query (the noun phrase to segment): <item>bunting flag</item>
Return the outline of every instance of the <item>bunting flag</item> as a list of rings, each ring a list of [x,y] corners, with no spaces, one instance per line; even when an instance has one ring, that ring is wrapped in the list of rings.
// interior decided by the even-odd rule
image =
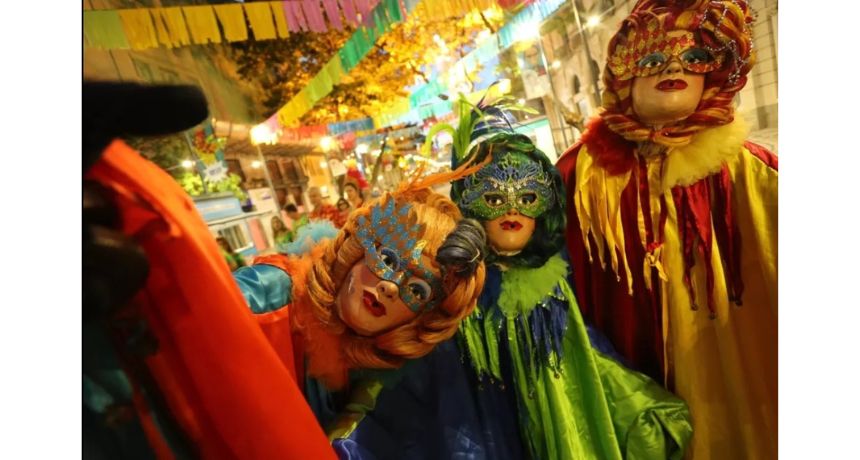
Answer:
[[[334,136],[343,134],[349,132],[355,132],[373,130],[374,126],[372,118],[366,118],[362,119],[336,123],[328,124],[328,134]]]
[[[243,9],[241,4],[222,4],[220,5],[214,5],[213,7],[224,32],[224,37],[228,42],[245,41],[249,38]]]
[[[221,43],[221,36],[213,8],[207,4],[203,6],[197,6],[181,7],[193,42],[195,44]]]
[[[157,8],[152,10],[154,16],[159,16],[167,30],[170,42],[169,48],[188,45],[192,43],[185,20],[184,16],[180,7],[171,7],[167,8]],[[159,22],[156,17],[156,22]]]
[[[161,46],[172,48],[180,46],[249,40],[246,19],[254,32],[254,40],[273,40],[272,22],[279,38],[287,38],[290,32],[324,33],[331,29],[343,30],[345,24],[363,27],[364,41],[372,43],[389,30],[392,24],[403,21],[408,11],[420,10],[423,19],[438,20],[461,16],[477,9],[494,8],[500,0],[435,0],[431,2],[416,0],[285,0],[237,4],[202,5],[164,8],[159,7],[116,10],[84,10],[85,46],[107,49],[146,49]],[[366,46],[358,46],[352,57],[345,61],[360,61]],[[547,0],[533,5],[556,3],[562,0]]]
[[[284,13],[291,31],[307,31],[308,29],[307,25],[300,3],[289,1],[284,1],[282,5]]]
[[[248,3],[244,4],[244,11],[254,35],[254,39],[258,41],[274,39],[278,37],[277,36],[271,8],[268,3]]]
[[[338,30],[343,30],[343,23],[341,20],[341,16],[340,11],[337,0],[322,0],[323,5],[325,10],[326,16],[331,24]]]
[[[416,119],[425,119],[432,116],[438,118],[450,112],[453,106],[447,101],[437,101],[436,97],[448,91],[446,83],[451,75],[460,75],[474,70],[479,65],[487,62],[500,54],[501,50],[516,42],[519,28],[542,22],[556,11],[567,0],[546,0],[539,2],[520,2],[520,6],[528,5],[512,18],[493,36],[481,43],[473,50],[450,67],[444,75],[439,75],[436,80],[418,88],[408,98],[409,108],[405,111],[401,100],[388,106],[373,117],[377,128],[381,128]],[[447,7],[456,9],[480,3],[476,0],[440,0],[440,3],[448,2]],[[487,92],[480,91],[467,96],[477,101]],[[429,2],[424,2],[419,7],[423,12],[429,6]],[[434,0],[432,8],[437,8],[437,4]]]
[[[83,24],[85,43],[87,46],[104,49],[128,49],[129,45],[124,31],[122,22],[117,11],[113,10],[107,10],[103,11],[85,11]]]
[[[309,29],[313,32],[326,32],[327,28],[323,16],[319,0],[304,0],[301,4],[301,6],[308,24]]]
[[[340,7],[344,17],[347,22],[353,26],[358,24],[357,12],[353,3],[353,0],[339,0]]]
[[[272,11],[272,16],[274,20],[278,34],[280,38],[289,38],[289,30],[284,14],[284,10],[280,2],[269,2],[269,5]]]
[[[145,10],[119,10],[119,14],[125,31],[127,40],[132,49],[139,50],[153,48],[157,48],[159,44],[158,40],[158,36],[149,11]]]

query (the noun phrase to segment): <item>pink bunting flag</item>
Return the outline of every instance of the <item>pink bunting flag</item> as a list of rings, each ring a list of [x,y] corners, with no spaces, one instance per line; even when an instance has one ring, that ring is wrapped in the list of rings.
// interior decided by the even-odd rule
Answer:
[[[323,5],[325,9],[326,15],[330,23],[338,30],[343,30],[343,24],[341,18],[340,11],[338,7],[338,0],[323,0]]]
[[[355,5],[358,12],[361,16],[362,22],[366,24],[367,21],[370,16],[371,7],[370,4],[370,0],[355,0]]]
[[[310,30],[304,14],[302,11],[301,3],[297,1],[283,1],[283,8],[289,27],[291,31],[305,31]]]
[[[302,8],[311,31],[322,33],[327,31],[327,29],[323,16],[319,0],[304,0],[302,3]]]
[[[358,23],[356,10],[352,0],[339,0],[340,6],[344,16],[347,22],[354,26]]]

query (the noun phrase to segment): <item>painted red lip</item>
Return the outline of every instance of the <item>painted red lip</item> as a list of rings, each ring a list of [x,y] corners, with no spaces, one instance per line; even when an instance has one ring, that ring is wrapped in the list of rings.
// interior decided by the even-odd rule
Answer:
[[[664,80],[658,83],[656,89],[663,91],[684,90],[688,85],[685,81],[678,79],[667,79],[669,80]]]
[[[511,231],[519,231],[524,226],[520,223],[515,221],[503,221],[500,225],[502,229],[502,230]]]
[[[362,300],[365,307],[373,316],[378,317],[384,316],[386,314],[386,310],[384,306],[377,300],[375,295],[371,292],[365,289]]]

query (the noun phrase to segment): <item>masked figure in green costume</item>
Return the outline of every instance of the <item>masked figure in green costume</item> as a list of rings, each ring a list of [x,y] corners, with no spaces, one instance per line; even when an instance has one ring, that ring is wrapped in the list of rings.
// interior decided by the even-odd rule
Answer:
[[[497,107],[482,107],[481,121],[464,125],[472,128],[459,149],[455,140],[454,166],[473,159],[485,165],[476,174],[452,183],[451,197],[465,216],[482,222],[492,249],[487,259],[488,272],[485,288],[474,313],[461,324],[459,335],[461,349],[483,383],[515,392],[519,430],[527,456],[538,459],[680,459],[693,433],[686,404],[643,374],[629,370],[610,357],[593,348],[569,281],[571,268],[563,256],[565,220],[565,199],[562,181],[554,166],[528,137],[514,132],[510,115]]]

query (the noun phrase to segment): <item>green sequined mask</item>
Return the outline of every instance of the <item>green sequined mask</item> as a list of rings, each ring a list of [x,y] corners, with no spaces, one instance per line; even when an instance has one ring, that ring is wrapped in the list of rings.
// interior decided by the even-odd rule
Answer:
[[[493,220],[503,215],[513,208],[521,214],[531,218],[537,218],[554,204],[555,198],[550,174],[543,170],[540,163],[519,152],[508,152],[483,168],[474,175],[466,177],[463,183],[464,189],[458,204],[462,209],[466,209],[482,220]]]

